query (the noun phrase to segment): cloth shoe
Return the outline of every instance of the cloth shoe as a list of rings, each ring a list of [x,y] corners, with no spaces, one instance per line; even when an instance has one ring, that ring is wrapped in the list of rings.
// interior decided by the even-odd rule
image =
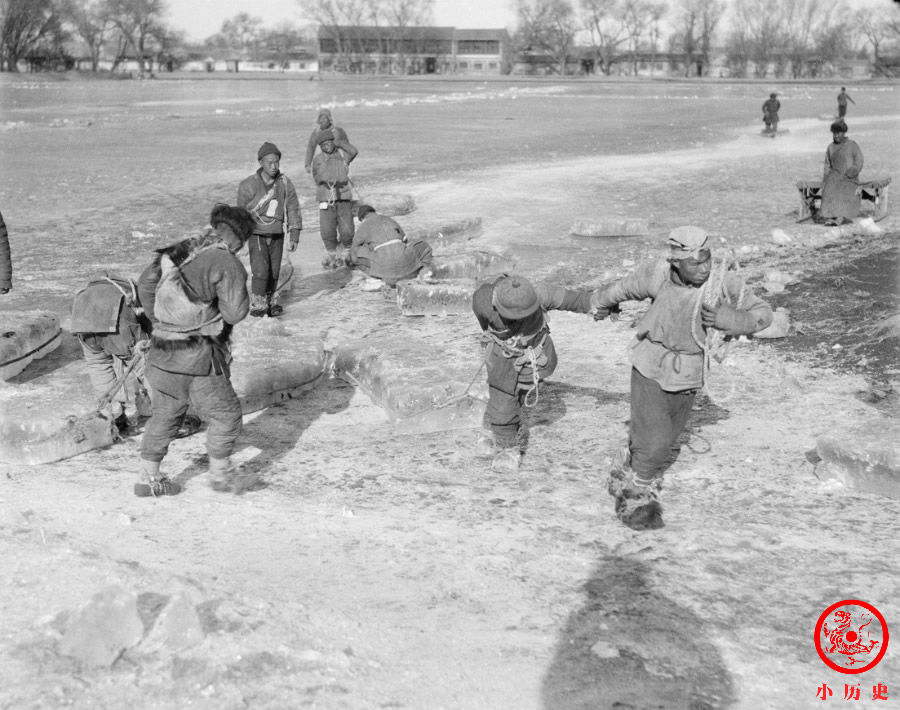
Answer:
[[[658,478],[648,485],[643,485],[637,482],[632,477],[622,489],[615,501],[615,511],[617,516],[622,523],[633,530],[639,531],[663,528],[664,524],[662,516],[662,507],[659,501],[658,493],[662,483]]]
[[[279,304],[276,303],[269,306],[268,311],[268,315],[271,317],[276,317],[282,315],[284,311],[283,307]]]
[[[328,250],[322,261],[322,266],[327,269],[335,269],[340,267],[341,263],[341,257],[333,250]]]
[[[518,448],[502,448],[494,457],[491,464],[491,471],[498,473],[504,473],[513,474],[519,471],[521,455]]]
[[[251,301],[249,314],[254,317],[261,317],[267,315],[268,311],[268,304],[266,296],[263,295],[251,294],[250,300]]]
[[[159,473],[160,463],[142,459],[141,462],[142,473],[146,480],[135,484],[133,489],[136,497],[149,497],[172,496],[180,493],[182,489],[181,485],[165,476]]]

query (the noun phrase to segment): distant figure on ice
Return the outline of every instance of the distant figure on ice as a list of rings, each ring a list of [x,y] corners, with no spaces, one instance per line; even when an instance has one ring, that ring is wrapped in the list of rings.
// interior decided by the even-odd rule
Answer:
[[[7,294],[12,288],[12,263],[7,228],[0,212],[0,294]]]
[[[326,255],[322,263],[324,267],[334,269],[347,265],[350,259],[350,252],[355,230],[352,209],[352,188],[349,177],[349,165],[358,155],[357,149],[348,142],[337,142],[334,134],[330,129],[318,132],[319,144],[322,152],[316,155],[312,163],[312,176],[316,186],[316,198],[319,210],[320,234],[326,250]],[[342,252],[338,252],[338,246],[342,246]]]
[[[287,176],[280,172],[281,151],[272,143],[266,141],[258,150],[259,169],[240,183],[237,198],[237,205],[249,209],[255,223],[253,235],[249,242],[249,250],[251,270],[251,300],[250,315],[256,317],[268,316],[275,317],[283,314],[283,308],[278,302],[278,279],[282,264],[285,233],[290,237],[289,251],[294,251],[297,247],[302,226],[302,218],[298,196],[293,184]]]
[[[780,102],[778,101],[776,93],[771,93],[769,98],[762,106],[763,116],[763,120],[765,124],[765,132],[769,135],[774,138],[776,134],[779,121]]]
[[[236,255],[254,232],[254,221],[247,209],[220,204],[213,207],[209,225],[200,236],[192,237],[158,250],[155,258],[142,274],[138,283],[139,296],[153,327],[145,374],[151,386],[152,415],[146,424],[141,446],[142,473],[145,481],[135,484],[134,493],[140,497],[174,495],[180,492],[182,486],[160,472],[160,466],[190,404],[208,420],[206,448],[209,456],[210,482],[215,489],[224,490],[241,486],[230,459],[236,441],[242,429],[242,408],[230,381],[230,335],[233,327],[247,316],[249,309],[246,270]]]
[[[307,173],[311,173],[313,160],[317,149],[321,143],[320,138],[320,134],[326,131],[330,131],[334,137],[335,141],[337,145],[350,144],[346,131],[342,128],[334,124],[331,111],[326,108],[321,108],[317,115],[317,124],[311,133],[308,140],[305,156],[304,166]]]
[[[855,105],[855,101],[846,92],[846,87],[841,87],[841,90],[837,97],[838,113],[838,119],[843,119],[846,114],[848,106],[848,101]]]
[[[602,314],[617,308],[622,301],[651,299],[651,304],[637,327],[636,340],[631,351],[630,428],[628,446],[617,459],[610,474],[607,491],[615,498],[615,513],[625,525],[636,530],[663,527],[662,510],[658,497],[663,475],[690,414],[697,391],[704,383],[705,370],[706,330],[715,328],[729,335],[751,334],[767,327],[773,318],[771,307],[748,292],[738,274],[722,269],[711,279],[712,258],[706,230],[687,225],[673,230],[668,237],[668,257],[640,265],[632,274],[594,291],[590,304]]]
[[[502,275],[496,279],[480,285],[473,294],[472,309],[487,339],[485,358],[489,396],[485,416],[486,430],[479,440],[478,449],[481,454],[493,456],[491,467],[496,472],[513,473],[518,471],[525,442],[525,434],[521,420],[523,406],[536,406],[539,395],[539,383],[553,373],[557,364],[557,356],[545,312],[552,309],[588,313],[591,309],[591,292],[571,290],[547,284],[532,285],[524,276]]]
[[[373,207],[364,204],[359,206],[357,213],[359,224],[356,228],[350,253],[350,261],[379,286],[381,281],[389,286],[394,286],[400,281],[416,278],[422,268],[432,263],[432,248],[426,241],[419,239],[409,240],[401,226],[392,218],[377,213]]]
[[[857,192],[859,175],[863,167],[863,155],[857,143],[846,137],[848,127],[842,119],[831,124],[833,142],[827,146],[825,157],[821,204],[815,220],[826,225],[834,226],[849,222],[859,216],[861,198]]]

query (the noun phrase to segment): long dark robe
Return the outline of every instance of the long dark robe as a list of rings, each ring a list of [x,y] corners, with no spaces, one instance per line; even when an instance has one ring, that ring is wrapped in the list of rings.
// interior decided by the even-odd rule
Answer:
[[[859,146],[852,140],[846,139],[840,143],[831,143],[826,150],[825,169],[823,180],[822,200],[818,217],[823,220],[852,220],[860,215],[860,198],[857,192],[859,174],[863,166],[863,157]]]

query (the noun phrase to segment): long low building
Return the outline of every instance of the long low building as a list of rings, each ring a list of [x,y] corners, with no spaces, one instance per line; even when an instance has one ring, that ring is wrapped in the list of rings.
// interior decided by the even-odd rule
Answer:
[[[321,71],[367,74],[507,74],[511,71],[510,37],[506,29],[459,29],[452,27],[410,27],[328,26],[322,25],[318,32],[319,66]]]

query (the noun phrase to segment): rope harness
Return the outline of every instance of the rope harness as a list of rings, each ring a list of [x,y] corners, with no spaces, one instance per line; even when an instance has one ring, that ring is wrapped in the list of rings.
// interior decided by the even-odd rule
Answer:
[[[703,329],[698,337],[697,324],[701,323],[700,312],[704,305],[714,308],[723,302],[730,302],[730,297],[725,286],[725,277],[729,270],[740,271],[739,262],[729,255],[725,255],[712,269],[709,279],[701,287],[692,312],[691,325],[691,334],[694,341],[703,352],[702,390],[713,403],[729,401],[734,393],[735,385],[726,397],[713,396],[709,384],[709,375],[712,360],[721,363],[725,358],[730,347],[731,340],[725,338],[719,330],[713,327]],[[741,308],[745,295],[745,286],[743,282],[734,307]]]
[[[523,406],[532,408],[538,404],[539,398],[540,369],[548,364],[548,358],[544,351],[543,346],[550,332],[545,326],[538,334],[527,336],[518,336],[505,340],[498,337],[496,333],[489,330],[482,333],[485,339],[497,347],[504,358],[513,359],[513,366],[518,374],[527,366],[531,368],[532,384],[526,391],[522,402]],[[540,340],[536,344],[528,345],[522,344],[537,336],[540,335]]]

